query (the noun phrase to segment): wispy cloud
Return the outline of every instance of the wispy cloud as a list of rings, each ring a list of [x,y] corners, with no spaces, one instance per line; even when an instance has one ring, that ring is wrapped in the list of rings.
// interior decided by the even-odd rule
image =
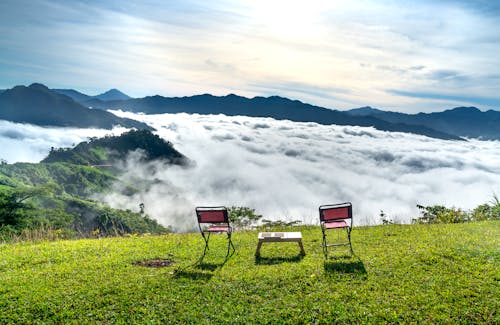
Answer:
[[[403,1],[249,1],[131,1],[104,1],[8,0],[0,2],[0,69],[0,89],[41,80],[53,87],[70,87],[93,94],[101,92],[107,88],[117,87],[134,96],[161,94],[171,96],[207,93],[222,95],[232,92],[247,96],[261,95],[281,91],[300,100],[339,109],[368,105],[412,111],[441,109],[442,104],[456,104],[444,98],[438,103],[427,98],[398,96],[386,90],[424,92],[437,88],[445,94],[468,93],[470,98],[494,97],[500,90],[498,83],[491,83],[491,75],[500,75],[500,36],[497,31],[500,14],[495,2],[477,1],[421,1],[414,3]],[[342,95],[330,90],[347,90]]]
[[[442,93],[437,93],[417,92],[397,90],[389,90],[388,92],[395,95],[413,98],[424,99],[428,99],[437,100],[443,102],[454,103],[454,105],[478,105],[484,107],[490,107],[495,108],[500,107],[500,97],[494,97],[490,98],[459,95],[449,95]]]

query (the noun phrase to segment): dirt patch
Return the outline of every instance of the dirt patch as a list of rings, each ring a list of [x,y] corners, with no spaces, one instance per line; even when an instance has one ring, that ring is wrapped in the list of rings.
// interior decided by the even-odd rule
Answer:
[[[158,258],[160,259],[153,259],[151,260],[139,261],[132,264],[136,266],[141,266],[154,268],[158,268],[172,266],[174,263],[174,261],[170,259],[164,259]]]

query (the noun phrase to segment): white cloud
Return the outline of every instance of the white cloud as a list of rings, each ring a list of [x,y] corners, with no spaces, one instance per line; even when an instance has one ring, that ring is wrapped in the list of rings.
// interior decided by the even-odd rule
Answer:
[[[142,190],[131,198],[115,192],[101,198],[116,208],[137,210],[141,202],[145,204],[146,212],[165,225],[171,225],[178,230],[193,230],[195,226],[194,207],[203,205],[250,206],[269,219],[301,220],[307,223],[316,223],[318,219],[318,205],[351,201],[354,207],[354,216],[356,225],[380,223],[379,214],[381,209],[391,218],[407,223],[418,214],[416,204],[428,205],[439,204],[469,209],[491,200],[494,193],[500,193],[500,168],[498,164],[500,145],[499,141],[477,141],[459,142],[439,140],[414,135],[379,131],[371,128],[340,126],[326,126],[313,123],[298,123],[262,118],[193,115],[183,114],[145,115],[115,112],[119,115],[145,121],[155,127],[159,135],[174,144],[175,148],[194,161],[192,168],[174,167],[156,163],[139,163],[136,156],[130,156],[122,179]],[[36,162],[44,158],[52,147],[70,146],[93,136],[102,136],[111,132],[106,130],[58,128],[46,128],[0,121],[0,157],[11,162],[21,161]],[[114,129],[113,134],[120,134],[125,129]]]
[[[384,132],[370,128],[339,126],[325,126],[312,123],[298,123],[261,118],[169,114],[152,116],[117,113],[123,116],[140,119],[156,127],[160,136],[172,142],[177,149],[196,162],[193,168],[157,166],[133,164],[126,178],[139,185],[139,180],[148,181],[148,189],[131,199],[115,194],[104,199],[116,207],[135,209],[141,201],[145,203],[147,212],[165,224],[172,224],[177,229],[191,229],[195,226],[194,207],[206,205],[250,206],[269,219],[301,220],[308,223],[317,222],[317,207],[322,204],[352,201],[354,208],[355,224],[378,224],[380,209],[384,211],[389,217],[405,223],[418,215],[416,204],[430,205],[439,204],[469,209],[492,199],[492,194],[500,191],[500,168],[496,162],[500,153],[500,143],[489,141],[452,142],[408,134]]]
[[[178,96],[205,93],[224,95],[233,92],[244,96],[267,95],[281,95],[332,108],[343,109],[368,105],[409,112],[438,110],[462,104],[495,107],[498,103],[499,55],[498,11],[488,12],[474,9],[474,3],[457,1],[420,1],[416,4],[405,1],[247,1],[157,1],[60,2],[61,1],[12,1],[0,4],[0,31],[4,34],[0,40],[2,72],[0,83],[4,89],[16,83],[44,82],[55,88],[73,88],[94,94],[115,86],[134,96],[154,95]],[[401,91],[415,93],[433,93],[438,90],[441,95],[458,96],[466,93],[471,101],[400,95]],[[439,71],[452,71],[461,78],[441,78]],[[493,98],[492,104],[484,104],[483,98]]]

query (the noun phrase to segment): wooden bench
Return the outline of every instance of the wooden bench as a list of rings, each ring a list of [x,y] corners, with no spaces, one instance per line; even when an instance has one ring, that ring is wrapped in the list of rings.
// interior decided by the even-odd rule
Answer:
[[[300,248],[302,256],[306,254],[302,242],[302,236],[301,232],[260,232],[258,235],[258,243],[255,255],[256,257],[260,257],[260,248],[264,242],[297,242]]]

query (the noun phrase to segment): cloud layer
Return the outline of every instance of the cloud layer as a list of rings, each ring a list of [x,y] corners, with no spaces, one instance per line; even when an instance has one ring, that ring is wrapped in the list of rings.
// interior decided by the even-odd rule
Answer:
[[[195,225],[194,207],[208,205],[246,206],[254,208],[268,219],[300,220],[306,223],[318,223],[318,205],[348,201],[353,202],[355,225],[380,223],[380,209],[396,221],[407,222],[418,215],[416,204],[428,205],[439,204],[469,209],[491,200],[494,193],[500,193],[500,143],[496,141],[480,141],[456,142],[439,140],[408,134],[384,132],[369,128],[342,126],[326,126],[313,123],[298,123],[261,118],[169,114],[153,116],[116,112],[120,116],[134,118],[149,123],[157,129],[160,136],[172,142],[176,148],[195,162],[191,168],[172,167],[159,163],[140,164],[137,155],[132,155],[124,166],[127,171],[122,180],[135,185],[140,191],[132,197],[114,193],[100,198],[114,207],[138,211],[140,203],[144,203],[147,213],[162,223],[180,231],[194,230]],[[56,128],[45,128],[0,121],[0,158],[13,162],[21,161],[36,162],[44,158],[52,147],[70,146],[93,136],[102,136],[111,132],[105,130]],[[120,134],[125,129],[114,129],[113,134]]]
[[[132,199],[115,194],[104,198],[113,206],[137,210],[139,203],[143,201],[149,214],[179,230],[191,229],[195,226],[194,207],[207,205],[250,206],[269,219],[300,220],[307,223],[316,223],[318,218],[317,207],[322,204],[352,201],[354,208],[355,225],[380,223],[380,209],[395,221],[408,222],[418,215],[416,204],[428,205],[439,204],[469,209],[491,200],[494,193],[500,193],[500,167],[497,162],[500,155],[500,143],[488,141],[451,142],[408,134],[384,132],[370,128],[320,125],[312,123],[298,123],[261,118],[169,114],[149,116],[117,112],[122,116],[139,119],[156,127],[160,136],[172,142],[176,148],[196,162],[195,166],[187,169],[157,165],[142,165],[133,160],[128,161],[130,171],[124,178],[136,184],[147,184],[142,192]]]

